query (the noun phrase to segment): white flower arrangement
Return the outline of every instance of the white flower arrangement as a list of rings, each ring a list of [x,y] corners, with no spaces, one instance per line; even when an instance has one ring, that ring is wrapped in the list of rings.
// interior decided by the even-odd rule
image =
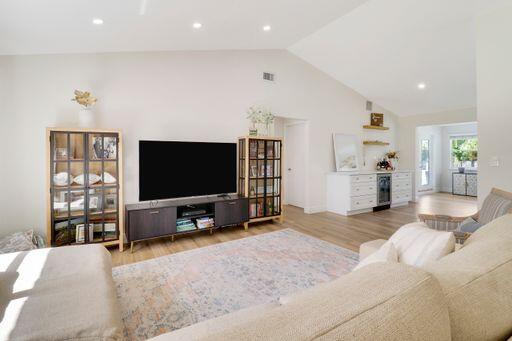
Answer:
[[[247,118],[254,124],[258,123],[265,124],[271,124],[273,123],[275,119],[275,115],[269,110],[265,108],[259,107],[250,107],[247,111]]]

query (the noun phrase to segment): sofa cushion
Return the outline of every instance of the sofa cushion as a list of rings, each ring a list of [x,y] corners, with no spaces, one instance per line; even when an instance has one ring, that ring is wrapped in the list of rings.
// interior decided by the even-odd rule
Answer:
[[[510,193],[495,189],[493,189],[489,195],[485,199],[479,212],[478,221],[480,224],[484,225],[499,217],[500,217],[508,213],[508,212],[512,207],[512,200],[510,197]]]
[[[428,265],[425,269],[430,272],[439,280],[447,299],[450,315],[453,340],[489,340],[504,339],[512,334],[512,215],[508,214],[497,219],[477,230],[464,244],[461,249],[435,262]]]
[[[391,241],[387,241],[387,242],[383,244],[380,248],[370,255],[362,260],[352,271],[358,270],[365,266],[376,263],[383,262],[398,262],[398,256],[397,251],[394,245]]]
[[[440,286],[433,276],[419,269],[396,263],[383,263],[370,265],[331,282],[325,283],[284,298],[274,307],[251,308],[200,323],[154,338],[153,341],[182,340],[323,340],[392,340],[450,340],[450,332],[448,312]],[[204,332],[208,326],[214,326],[209,334]]]
[[[115,286],[112,279],[110,253],[101,245],[85,245],[42,249],[0,255],[0,339],[33,340],[58,340],[71,339],[94,340],[116,340],[122,338],[122,327],[117,302]]]
[[[462,221],[459,227],[460,231],[469,233],[473,233],[477,230],[483,225],[471,217],[468,217]]]
[[[417,222],[404,225],[391,236],[389,240],[393,243],[397,250],[398,254],[398,262],[419,267],[423,266],[429,262],[434,261],[454,251],[455,245],[455,238],[452,232],[440,231],[431,229],[424,223]]]

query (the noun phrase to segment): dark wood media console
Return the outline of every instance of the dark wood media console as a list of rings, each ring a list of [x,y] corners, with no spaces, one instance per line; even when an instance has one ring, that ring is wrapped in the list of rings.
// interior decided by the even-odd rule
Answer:
[[[125,210],[125,217],[127,238],[131,245],[131,251],[133,252],[133,242],[149,239],[170,236],[173,241],[175,235],[191,233],[205,230],[209,230],[211,235],[213,230],[224,226],[238,225],[243,224],[246,230],[249,219],[248,198],[235,195],[227,197],[211,197],[173,200],[169,200],[154,202],[148,202],[126,205]],[[206,228],[197,228],[197,220],[202,218],[214,218],[214,225]],[[195,229],[189,229],[185,231],[178,231],[178,222],[185,220],[189,220],[195,225]]]

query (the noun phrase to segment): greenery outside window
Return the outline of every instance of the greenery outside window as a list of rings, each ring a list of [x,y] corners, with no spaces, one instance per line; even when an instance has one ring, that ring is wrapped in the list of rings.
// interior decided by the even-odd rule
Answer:
[[[454,136],[450,137],[450,164],[452,169],[456,169],[462,167],[472,170],[476,170],[478,166],[478,140],[477,136]]]

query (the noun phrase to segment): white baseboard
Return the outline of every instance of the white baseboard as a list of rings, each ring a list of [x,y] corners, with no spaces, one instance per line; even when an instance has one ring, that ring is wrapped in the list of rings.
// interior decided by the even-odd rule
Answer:
[[[314,206],[306,207],[304,209],[304,213],[309,214],[320,213],[326,211],[326,210],[325,206],[319,205],[318,206]]]

